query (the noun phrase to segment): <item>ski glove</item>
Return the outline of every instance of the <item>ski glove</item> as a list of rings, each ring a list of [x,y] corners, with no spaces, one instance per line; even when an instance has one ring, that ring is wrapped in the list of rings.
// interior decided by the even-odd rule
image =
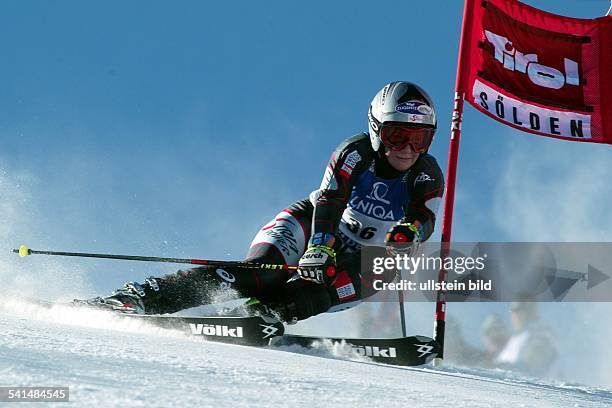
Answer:
[[[335,268],[336,258],[335,251],[327,245],[321,244],[310,244],[307,250],[299,261],[298,269],[297,271],[301,278],[321,284],[326,284],[332,281],[335,276],[336,271]]]
[[[405,222],[400,222],[392,227],[388,232],[386,236],[386,240],[388,243],[407,244],[400,246],[395,246],[389,250],[393,254],[404,254],[411,256],[415,254],[420,244],[423,240],[423,235],[422,230],[414,224]]]
[[[422,231],[415,225],[411,223],[404,223],[400,222],[392,227],[388,232],[386,236],[387,242],[404,243],[419,242],[423,242],[422,235]]]

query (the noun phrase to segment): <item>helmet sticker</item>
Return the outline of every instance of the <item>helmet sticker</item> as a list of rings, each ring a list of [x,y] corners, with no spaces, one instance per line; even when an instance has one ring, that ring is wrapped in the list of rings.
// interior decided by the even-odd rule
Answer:
[[[381,97],[380,102],[381,105],[384,105],[387,94],[392,84],[388,84],[383,88]]]
[[[433,111],[431,107],[420,101],[406,101],[408,102],[403,102],[399,104],[395,107],[395,111],[397,112],[410,114],[423,115],[430,115]]]

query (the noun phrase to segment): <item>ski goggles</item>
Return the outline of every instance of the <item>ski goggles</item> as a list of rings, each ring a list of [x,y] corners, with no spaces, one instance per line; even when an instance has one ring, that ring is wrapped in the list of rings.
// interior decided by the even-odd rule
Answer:
[[[417,153],[425,153],[430,146],[436,129],[432,127],[411,127],[403,123],[386,122],[381,125],[379,130],[379,134],[383,144],[389,149],[397,151],[404,149],[408,144]]]

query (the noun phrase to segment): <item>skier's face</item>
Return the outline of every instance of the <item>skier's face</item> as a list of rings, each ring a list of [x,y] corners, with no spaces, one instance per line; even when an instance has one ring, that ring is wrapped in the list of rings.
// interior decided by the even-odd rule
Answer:
[[[396,150],[386,149],[385,155],[388,161],[392,167],[399,171],[406,171],[415,163],[419,156],[419,153],[416,153],[408,143],[404,148],[400,150]]]

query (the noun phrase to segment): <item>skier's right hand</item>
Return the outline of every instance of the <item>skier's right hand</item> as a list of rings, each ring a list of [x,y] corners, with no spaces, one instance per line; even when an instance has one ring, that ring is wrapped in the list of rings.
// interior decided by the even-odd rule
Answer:
[[[330,282],[334,279],[336,272],[336,258],[335,251],[329,246],[319,239],[315,236],[311,241],[306,251],[299,261],[297,272],[302,279],[309,280],[321,284],[326,284]]]

